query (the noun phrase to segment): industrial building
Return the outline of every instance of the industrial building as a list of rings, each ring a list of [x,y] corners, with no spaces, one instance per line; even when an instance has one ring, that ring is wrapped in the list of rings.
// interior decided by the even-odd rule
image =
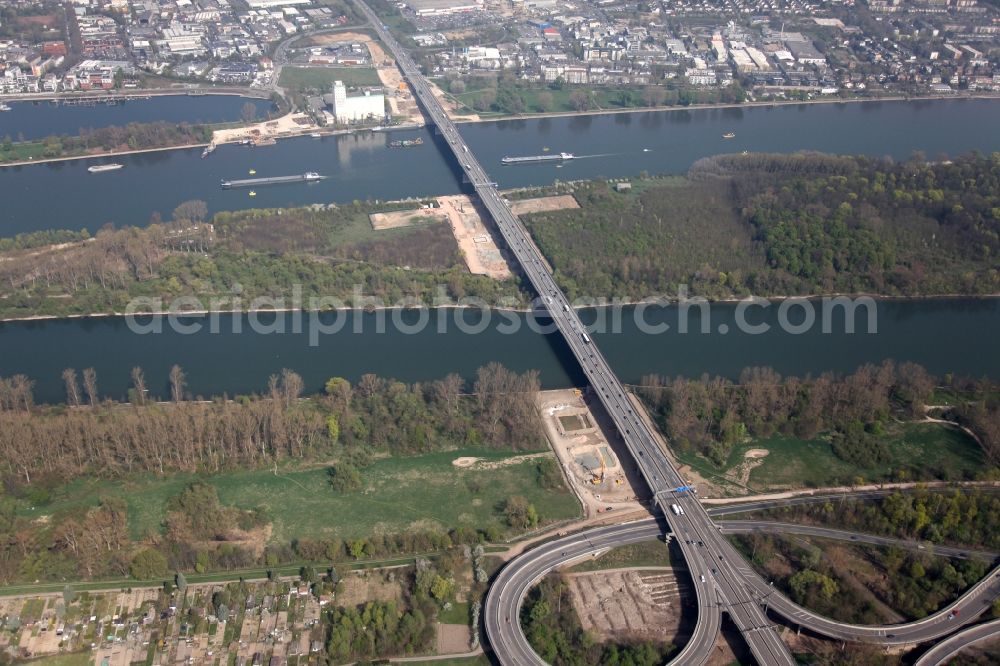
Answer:
[[[338,124],[347,124],[372,119],[382,119],[385,115],[385,101],[383,93],[366,90],[362,95],[348,96],[344,83],[338,80],[334,82],[332,106],[334,115]]]
[[[415,14],[420,17],[451,14],[478,10],[483,8],[483,0],[410,0],[407,4],[411,7]]]

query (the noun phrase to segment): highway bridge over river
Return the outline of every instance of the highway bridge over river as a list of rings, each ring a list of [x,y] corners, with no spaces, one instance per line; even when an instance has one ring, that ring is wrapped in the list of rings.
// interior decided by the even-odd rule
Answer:
[[[672,491],[685,484],[644,419],[634,409],[630,398],[550,273],[542,255],[445,112],[419,68],[376,15],[362,0],[355,1],[391,53],[429,118],[439,131],[553,320],[585,374],[591,386],[614,423],[677,541],[689,570],[697,597],[698,619],[694,634],[672,663],[677,664],[701,664],[709,657],[721,626],[722,612],[726,612],[743,636],[758,663],[769,666],[794,665],[793,657],[763,610],[761,592],[746,576],[747,566],[694,495]],[[491,588],[484,615],[485,626],[495,655],[504,665],[521,666],[545,663],[525,644],[515,612],[527,591],[524,581],[501,577],[511,585],[501,582]],[[636,532],[609,528],[601,537],[608,547],[626,542]],[[562,559],[559,553],[549,553],[554,562]],[[512,606],[501,603],[503,599],[514,600]]]

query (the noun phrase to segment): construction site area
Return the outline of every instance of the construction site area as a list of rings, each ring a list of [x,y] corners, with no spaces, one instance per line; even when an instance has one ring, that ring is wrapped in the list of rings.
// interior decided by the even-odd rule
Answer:
[[[593,409],[582,392],[576,389],[544,391],[539,394],[539,407],[544,429],[571,488],[583,503],[586,516],[617,510],[638,508],[638,501],[641,497],[636,488],[646,489],[636,477],[635,469],[626,469],[621,465],[619,454],[623,444],[615,438],[610,440],[606,433],[615,431],[605,422],[607,418],[603,410]]]
[[[676,636],[681,626],[682,592],[686,598],[690,593],[690,586],[686,575],[680,581],[671,567],[626,569],[563,574],[571,590],[575,608],[584,629],[606,640],[661,640],[663,636]]]
[[[386,99],[389,105],[392,118],[402,124],[423,124],[424,119],[408,84],[404,79],[393,58],[384,48],[367,33],[354,31],[311,36],[307,42],[312,45],[325,46],[356,42],[364,45],[369,52],[371,61],[386,92]]]
[[[392,229],[420,224],[446,221],[449,225],[468,269],[473,274],[482,275],[498,280],[509,279],[512,274],[505,252],[498,246],[494,235],[486,225],[484,215],[478,200],[465,194],[436,197],[435,204],[426,204],[420,208],[373,213],[369,217],[374,230]],[[513,200],[510,204],[514,214],[525,214],[580,207],[573,195],[560,195]]]

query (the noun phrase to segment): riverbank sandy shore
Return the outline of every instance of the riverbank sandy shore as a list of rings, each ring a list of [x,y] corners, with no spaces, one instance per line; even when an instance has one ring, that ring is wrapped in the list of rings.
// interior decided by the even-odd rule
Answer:
[[[154,148],[119,151],[51,158],[45,158],[37,160],[24,160],[13,162],[0,163],[0,168],[36,165],[57,162],[62,162],[102,158],[148,153],[160,152],[174,150],[181,150],[197,148],[203,148],[210,144],[204,143],[195,143],[193,144],[187,144]]]
[[[0,318],[0,323],[36,322],[135,317],[204,317],[212,315],[230,315],[254,313],[287,313],[300,312],[304,314],[339,311],[350,312],[382,312],[394,310],[406,310],[427,309],[431,311],[444,310],[462,310],[483,309],[478,305],[447,303],[439,304],[365,306],[347,306],[333,310],[317,310],[306,307],[261,308],[255,310],[241,309],[202,309],[178,311],[159,310],[130,313],[113,311],[81,314],[55,315],[34,315]],[[983,295],[951,294],[912,296],[900,296],[865,294],[836,294],[801,296],[785,296],[755,297],[776,303],[790,299],[815,301],[826,298],[868,298],[878,302],[899,302],[961,299],[986,301],[1000,299],[1000,293]],[[666,301],[654,299],[600,303],[570,304],[575,310],[619,308],[658,305],[667,307],[677,305],[679,301],[675,298]],[[531,313],[534,309],[485,304],[490,311],[523,314]],[[710,305],[730,305],[748,300],[731,298],[727,299],[706,299]]]
[[[0,102],[34,102],[60,100],[93,100],[100,101],[110,98],[119,99],[123,98],[134,99],[140,99],[152,97],[177,96],[204,96],[208,95],[245,97],[257,99],[270,99],[270,90],[247,88],[190,88],[186,89],[135,89],[109,92],[89,93],[28,93],[6,94],[0,95]]]

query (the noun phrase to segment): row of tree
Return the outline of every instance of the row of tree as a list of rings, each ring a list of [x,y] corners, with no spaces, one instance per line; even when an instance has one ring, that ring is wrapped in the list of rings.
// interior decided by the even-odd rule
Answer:
[[[287,459],[303,460],[318,459],[347,448],[372,453],[413,454],[464,446],[482,446],[518,450],[538,448],[542,441],[534,399],[540,386],[536,370],[519,375],[494,362],[479,369],[470,396],[464,380],[455,374],[433,382],[409,385],[368,374],[355,385],[340,377],[328,381],[325,396],[301,401],[304,384],[300,375],[287,369],[269,378],[267,393],[238,399],[189,402],[184,371],[175,365],[170,373],[172,403],[149,403],[143,370],[134,368],[131,408],[100,398],[95,370],[84,369],[82,391],[75,369],[63,371],[69,409],[34,406],[31,381],[23,375],[0,379],[0,471],[30,484],[34,474],[48,474],[65,478],[91,473],[116,477],[138,472],[207,471],[273,465]]]
[[[211,140],[212,129],[209,125],[182,123],[151,122],[149,123],[130,123],[123,127],[111,126],[96,129],[88,128],[81,128],[78,135],[49,136],[41,140],[44,147],[43,157],[51,158],[102,151],[140,150],[190,144],[205,143]],[[18,151],[10,136],[6,136],[0,144],[0,162],[20,159]]]

